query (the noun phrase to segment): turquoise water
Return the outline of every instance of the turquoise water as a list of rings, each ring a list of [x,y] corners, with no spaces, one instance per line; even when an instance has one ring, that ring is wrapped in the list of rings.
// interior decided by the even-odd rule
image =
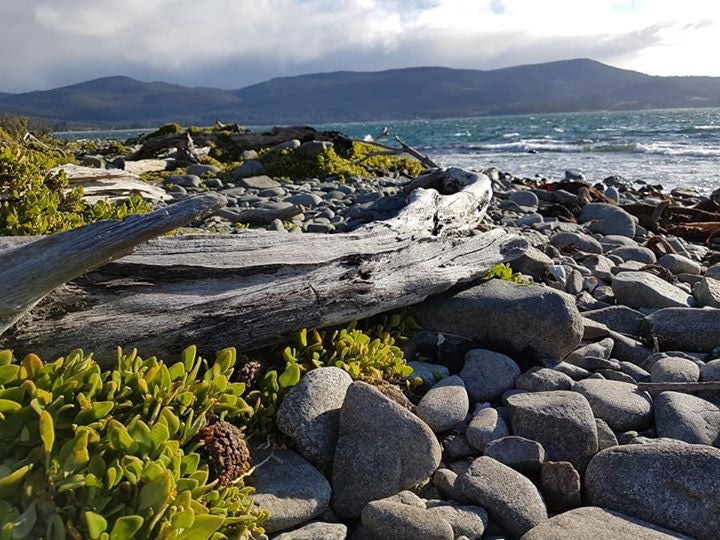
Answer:
[[[517,175],[532,177],[539,175],[552,179],[562,178],[566,169],[579,169],[591,181],[599,181],[612,174],[619,174],[629,179],[661,184],[667,188],[679,186],[696,188],[706,192],[720,187],[720,109],[677,110],[526,115],[451,119],[332,124],[316,126],[320,129],[334,129],[358,138],[379,133],[385,127],[389,127],[391,136],[383,140],[391,143],[393,134],[444,164],[476,168],[494,166]],[[123,138],[137,135],[138,131],[128,132],[98,132],[81,136]],[[268,126],[254,126],[255,130]]]

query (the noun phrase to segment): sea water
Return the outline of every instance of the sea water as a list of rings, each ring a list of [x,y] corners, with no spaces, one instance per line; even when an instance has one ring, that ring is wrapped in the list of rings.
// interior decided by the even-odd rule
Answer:
[[[620,175],[628,179],[663,185],[667,190],[676,187],[694,188],[706,193],[720,187],[720,109],[685,109],[624,112],[600,112],[522,115],[444,119],[325,124],[314,127],[340,131],[356,138],[374,137],[387,127],[390,135],[379,140],[393,146],[395,135],[442,164],[478,169],[494,167],[518,176],[561,179],[567,169],[580,170],[590,182],[597,182],[611,175]],[[75,134],[70,137],[123,137],[125,132],[96,132],[99,134]],[[255,129],[264,129],[269,126],[249,126]]]

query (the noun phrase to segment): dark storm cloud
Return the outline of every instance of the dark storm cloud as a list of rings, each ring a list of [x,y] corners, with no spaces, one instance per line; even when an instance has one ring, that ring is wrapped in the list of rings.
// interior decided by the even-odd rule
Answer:
[[[645,51],[665,43],[674,4],[666,0],[622,2],[590,0],[581,8],[567,0],[356,0],[122,0],[0,0],[0,92],[50,88],[98,77],[122,74],[145,80],[163,80],[187,85],[237,88],[273,77],[330,70],[374,70],[408,66],[429,65],[484,69],[574,57],[590,57],[611,63],[635,62]],[[707,13],[673,24],[691,36],[717,23],[717,13]],[[603,6],[607,17],[596,21],[585,13],[585,6]],[[644,24],[625,24],[635,11]],[[662,11],[655,22],[645,16]]]

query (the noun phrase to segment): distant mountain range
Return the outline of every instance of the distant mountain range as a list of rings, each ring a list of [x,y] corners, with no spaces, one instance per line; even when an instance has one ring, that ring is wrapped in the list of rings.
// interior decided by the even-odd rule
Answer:
[[[219,120],[247,124],[273,124],[412,119],[526,113],[707,107],[720,106],[720,77],[659,77],[612,67],[587,58],[484,71],[429,67],[398,69],[376,72],[355,72],[345,71],[278,78],[237,90],[189,87],[159,82],[148,83],[121,76],[103,78],[51,90],[12,94],[0,93],[0,112],[42,119],[55,126],[88,126],[141,127],[172,121],[188,124],[207,125]]]

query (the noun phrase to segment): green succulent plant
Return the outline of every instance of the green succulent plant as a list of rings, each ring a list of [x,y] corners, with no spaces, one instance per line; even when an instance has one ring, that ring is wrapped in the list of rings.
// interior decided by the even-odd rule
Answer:
[[[253,507],[250,487],[244,486],[242,478],[223,486],[209,475],[211,470],[197,435],[212,416],[224,421],[241,421],[253,412],[243,398],[244,384],[231,381],[236,356],[233,348],[220,351],[212,364],[205,361],[190,346],[174,364],[119,351],[116,369],[103,371],[92,357],[79,350],[48,364],[31,354],[18,363],[9,351],[0,351],[0,540],[47,539],[125,540],[132,538],[159,538],[173,540],[244,538],[263,533],[261,524],[267,513]]]
[[[481,278],[483,281],[487,281],[491,279],[499,279],[515,283],[521,285],[531,285],[533,282],[527,279],[519,272],[514,272],[509,264],[499,263],[490,268]]]
[[[63,172],[53,174],[49,171],[63,160],[51,151],[41,151],[30,149],[18,144],[11,143],[4,147],[0,146],[0,235],[37,235],[50,234],[107,219],[121,219],[133,213],[143,213],[151,210],[151,206],[136,194],[125,200],[114,202],[101,201],[93,205],[84,201],[82,188],[71,189]]]
[[[398,332],[407,331],[416,323],[403,314],[394,314],[383,319],[366,322],[367,332],[357,329],[358,323],[354,322],[342,328],[327,330],[301,330],[294,336],[292,343],[279,348],[270,356],[274,358],[270,369],[264,372],[255,386],[247,395],[246,399],[253,409],[253,415],[249,422],[252,429],[265,432],[273,430],[275,414],[287,391],[299,382],[303,374],[313,369],[326,366],[334,366],[343,369],[355,380],[370,380],[382,379],[393,384],[407,386],[413,370],[406,362],[402,350],[395,343]],[[390,327],[383,327],[379,322],[386,322]]]

